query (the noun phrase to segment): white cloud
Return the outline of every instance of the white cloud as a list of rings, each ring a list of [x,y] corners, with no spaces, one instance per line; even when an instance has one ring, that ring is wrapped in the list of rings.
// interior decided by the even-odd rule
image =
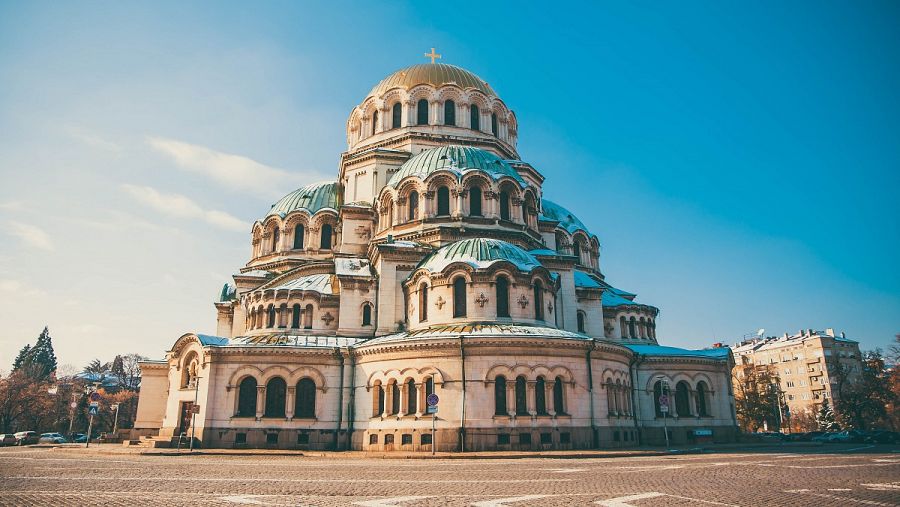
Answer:
[[[107,140],[87,130],[77,127],[68,127],[66,130],[69,135],[89,146],[105,151],[115,153],[119,153],[122,151],[122,147],[117,144]]]
[[[147,141],[151,147],[171,158],[180,168],[203,175],[230,189],[248,192],[267,198],[278,198],[286,193],[285,187],[291,190],[302,181],[310,182],[323,179],[324,174],[313,171],[303,171],[289,172],[282,169],[270,167],[244,156],[219,152],[206,147],[158,137],[150,137]]]
[[[199,219],[204,221],[211,225],[228,230],[245,232],[250,230],[250,225],[223,211],[213,210],[205,210],[188,197],[178,194],[166,194],[148,186],[143,186],[123,184],[122,188],[140,202],[164,214],[180,218]]]
[[[16,280],[11,280],[5,279],[0,281],[0,291],[7,292],[17,292],[23,286],[20,282]]]
[[[20,222],[13,221],[9,221],[7,231],[12,235],[19,238],[22,242],[31,247],[43,250],[53,250],[53,243],[49,234],[37,226]]]

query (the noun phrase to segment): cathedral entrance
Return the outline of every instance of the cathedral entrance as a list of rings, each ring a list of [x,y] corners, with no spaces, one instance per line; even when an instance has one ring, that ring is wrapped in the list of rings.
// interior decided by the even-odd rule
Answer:
[[[176,432],[176,435],[180,435],[187,432],[190,428],[192,415],[191,408],[193,403],[189,401],[187,402],[181,402],[179,414],[180,414],[179,421],[179,426]]]

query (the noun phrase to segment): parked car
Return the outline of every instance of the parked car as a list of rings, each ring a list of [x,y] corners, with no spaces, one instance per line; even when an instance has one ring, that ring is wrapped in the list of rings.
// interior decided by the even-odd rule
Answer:
[[[811,440],[813,442],[829,442],[832,437],[838,433],[835,432],[824,432],[819,435],[812,437]]]
[[[74,443],[86,443],[87,439],[86,435],[82,433],[74,433],[71,437],[71,441]]]
[[[0,446],[11,446],[17,444],[17,440],[14,434],[0,434]]]
[[[899,433],[886,430],[876,430],[871,432],[864,438],[864,442],[868,443],[885,444],[891,444],[900,443],[900,435]]]
[[[15,433],[16,445],[27,445],[34,444],[38,443],[39,439],[39,435],[34,431],[24,431]]]
[[[41,434],[39,439],[39,443],[51,443],[58,444],[67,443],[67,440],[59,433],[52,432]]]
[[[814,438],[822,435],[826,432],[818,431],[810,431],[812,432],[807,432],[802,434],[801,441],[805,441],[808,442],[813,441]]]

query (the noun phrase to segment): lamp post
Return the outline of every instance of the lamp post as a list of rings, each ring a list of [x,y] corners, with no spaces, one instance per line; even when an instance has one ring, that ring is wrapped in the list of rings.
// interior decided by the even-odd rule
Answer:
[[[88,449],[91,437],[93,420],[94,416],[92,412],[90,415],[86,441],[86,447]],[[87,388],[85,389],[92,394],[98,390],[101,383],[100,381],[94,381],[93,384],[93,390]]]
[[[197,406],[199,387],[199,382],[202,377],[197,376],[194,380],[195,388],[195,396],[193,404],[191,409],[192,413],[191,426],[191,435],[189,447],[189,452],[192,453],[193,449],[195,433],[195,426],[196,416],[198,411]]]
[[[660,402],[660,409],[663,414],[664,424],[664,432],[666,444],[666,449],[668,450],[670,446],[669,437],[667,427],[667,416],[669,409],[669,398],[668,394],[669,392],[668,379],[663,376],[656,376],[657,381],[661,382],[661,397],[666,396],[666,404],[664,405]],[[657,400],[658,404],[661,400]]]
[[[118,403],[115,404],[111,406],[115,411],[114,425],[113,432],[113,438],[117,438],[117,424],[120,404]]]

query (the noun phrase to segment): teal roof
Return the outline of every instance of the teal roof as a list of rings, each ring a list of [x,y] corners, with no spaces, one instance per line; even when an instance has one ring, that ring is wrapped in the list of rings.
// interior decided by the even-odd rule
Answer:
[[[272,286],[264,287],[264,290],[294,290],[316,292],[322,294],[334,294],[332,279],[334,275],[330,274],[313,274],[299,277],[278,283]]]
[[[584,272],[577,270],[573,272],[575,285],[577,287],[594,289],[603,288],[603,286],[596,280],[588,274]]]
[[[220,292],[218,302],[226,302],[234,300],[236,297],[236,290],[235,286],[229,283],[225,283],[223,287]]]
[[[209,335],[200,334],[196,334],[202,346],[221,346],[226,345],[230,342],[227,338]]]
[[[602,305],[605,307],[612,307],[629,305],[640,306],[644,306],[625,298],[618,294],[609,290],[605,290],[602,295]]]
[[[424,259],[417,267],[426,269],[431,272],[440,272],[452,263],[461,262],[465,263],[476,269],[486,268],[495,263],[503,261],[509,262],[516,266],[520,271],[529,272],[541,265],[536,258],[521,248],[505,241],[485,238],[473,238],[455,242],[440,248]]]
[[[725,347],[709,349],[695,350],[684,349],[675,347],[654,345],[631,345],[625,344],[624,346],[641,355],[654,356],[693,357],[702,357],[711,359],[724,360],[730,356],[731,352],[729,348]]]
[[[322,209],[329,209],[337,211],[338,205],[338,188],[336,182],[319,182],[302,187],[288,194],[273,204],[266,216],[278,215],[282,217],[296,210],[307,210],[311,215]]]
[[[541,213],[542,217],[553,220],[558,221],[560,226],[563,227],[570,235],[579,230],[584,232],[590,236],[591,234],[583,223],[568,210],[553,202],[546,199],[542,199],[542,209]]]
[[[451,171],[459,180],[468,172],[478,170],[487,173],[492,179],[497,180],[503,177],[509,177],[515,180],[524,188],[527,184],[514,168],[491,152],[469,146],[449,145],[424,151],[407,160],[389,180],[388,185],[395,188],[403,179],[413,176],[424,180],[428,175],[437,171]]]

